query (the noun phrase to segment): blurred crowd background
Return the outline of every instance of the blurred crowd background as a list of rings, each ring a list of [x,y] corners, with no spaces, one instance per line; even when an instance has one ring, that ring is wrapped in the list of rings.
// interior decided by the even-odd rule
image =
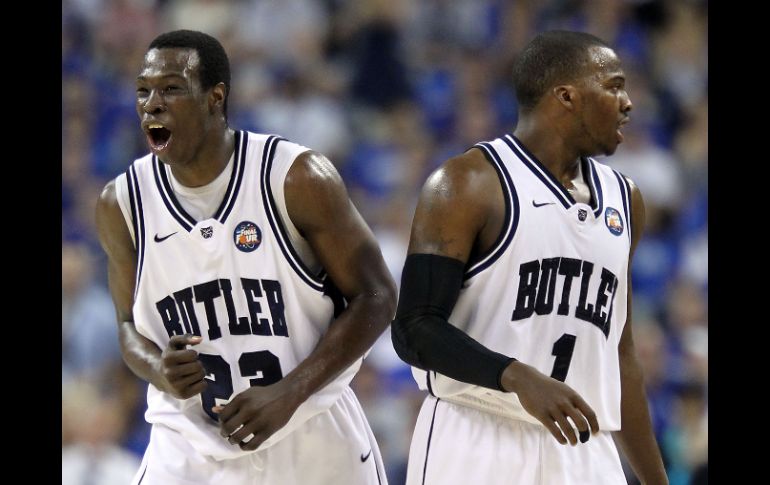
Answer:
[[[220,39],[230,57],[233,75],[229,106],[231,127],[281,135],[326,154],[342,173],[355,203],[375,233],[394,278],[399,282],[417,195],[424,180],[442,161],[481,141],[512,131],[518,118],[509,72],[518,52],[539,31],[561,28],[591,32],[615,47],[625,66],[628,92],[634,104],[624,143],[607,163],[634,179],[647,200],[647,227],[633,262],[633,319],[636,347],[644,369],[654,429],[673,485],[703,483],[708,460],[708,165],[708,3],[704,0],[357,0],[62,0],[62,484],[126,484],[136,470],[150,434],[143,417],[146,386],[121,363],[114,312],[106,283],[105,257],[97,242],[93,218],[95,201],[103,185],[148,151],[134,108],[135,78],[148,43],[161,32],[182,28],[205,31]],[[394,354],[387,331],[370,353],[353,384],[382,449],[391,485],[403,484],[413,422],[423,397],[407,368]]]

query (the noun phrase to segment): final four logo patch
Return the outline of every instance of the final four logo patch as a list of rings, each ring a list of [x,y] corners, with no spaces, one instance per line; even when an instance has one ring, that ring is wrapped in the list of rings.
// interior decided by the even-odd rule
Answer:
[[[605,222],[607,227],[612,234],[618,236],[622,234],[624,228],[622,219],[620,215],[619,211],[611,207],[607,207],[605,211]]]
[[[243,252],[251,252],[258,248],[261,243],[262,236],[259,227],[255,224],[249,221],[243,221],[236,226],[234,233],[234,242],[236,247]]]

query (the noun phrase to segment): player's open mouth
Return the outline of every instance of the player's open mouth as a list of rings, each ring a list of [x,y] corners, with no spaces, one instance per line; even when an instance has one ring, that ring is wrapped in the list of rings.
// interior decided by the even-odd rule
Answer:
[[[148,127],[147,134],[148,141],[153,151],[160,151],[164,149],[168,146],[172,135],[170,130],[159,124],[152,124]]]

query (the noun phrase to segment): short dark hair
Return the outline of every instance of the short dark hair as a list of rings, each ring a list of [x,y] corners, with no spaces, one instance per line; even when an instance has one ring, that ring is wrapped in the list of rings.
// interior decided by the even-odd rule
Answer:
[[[230,90],[231,77],[229,59],[221,43],[213,37],[202,32],[187,30],[176,30],[159,35],[149,44],[148,51],[154,48],[185,48],[194,49],[198,54],[200,61],[199,82],[205,91],[220,82],[224,82],[226,89],[223,107],[225,116],[227,118],[227,101]]]
[[[541,32],[528,44],[517,58],[513,68],[513,82],[520,108],[524,113],[532,110],[547,90],[561,83],[569,82],[581,76],[590,59],[588,53],[589,48],[594,46],[609,47],[604,41],[590,34],[580,32],[560,31]]]

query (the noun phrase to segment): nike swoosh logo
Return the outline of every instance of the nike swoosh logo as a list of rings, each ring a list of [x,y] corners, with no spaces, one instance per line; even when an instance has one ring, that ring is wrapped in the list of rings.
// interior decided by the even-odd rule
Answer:
[[[175,232],[163,237],[159,237],[157,233],[156,233],[154,237],[154,241],[158,243],[163,241],[167,239],[177,233],[179,231],[175,231]]]
[[[362,463],[366,461],[367,461],[371,454],[372,450],[370,449],[368,453],[365,455],[362,454],[360,458],[360,459]]]
[[[535,208],[541,207],[543,206],[556,204],[553,202],[539,203],[539,204],[532,200],[532,203]]]

